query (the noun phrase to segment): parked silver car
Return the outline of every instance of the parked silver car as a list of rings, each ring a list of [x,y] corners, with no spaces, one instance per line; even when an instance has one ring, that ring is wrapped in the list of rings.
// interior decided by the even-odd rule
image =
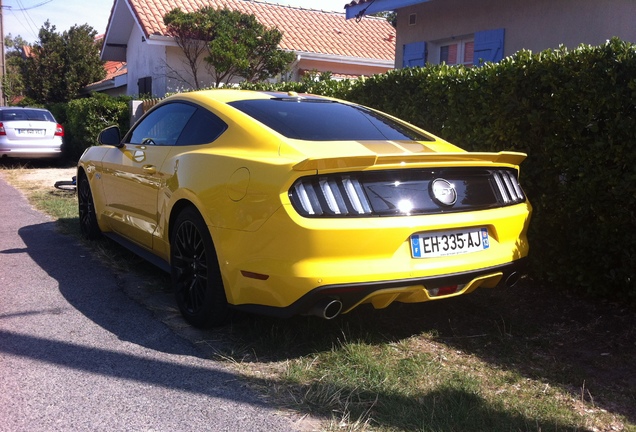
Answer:
[[[59,124],[48,110],[37,108],[9,107],[0,107],[0,157],[31,158],[54,158],[60,156],[64,133],[63,125]]]

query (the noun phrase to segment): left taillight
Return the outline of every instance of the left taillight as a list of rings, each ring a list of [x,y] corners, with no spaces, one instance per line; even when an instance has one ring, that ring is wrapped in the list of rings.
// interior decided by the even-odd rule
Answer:
[[[308,217],[315,216],[368,216],[372,214],[372,210],[360,183],[357,179],[347,175],[341,176],[319,177],[310,177],[301,179],[295,182],[290,191],[289,196],[293,206],[300,215]]]
[[[2,122],[0,122],[0,135],[6,135],[6,131]]]
[[[56,126],[55,132],[55,136],[58,136],[63,137],[64,135],[64,129],[62,125],[58,123]]]

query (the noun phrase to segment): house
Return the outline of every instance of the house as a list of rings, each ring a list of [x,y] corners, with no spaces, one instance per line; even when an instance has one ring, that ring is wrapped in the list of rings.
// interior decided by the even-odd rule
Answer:
[[[328,12],[279,5],[253,0],[115,0],[106,30],[102,52],[102,61],[127,62],[126,95],[149,94],[157,97],[186,88],[192,88],[190,70],[185,65],[185,57],[173,38],[167,34],[162,17],[171,10],[178,7],[185,12],[192,12],[204,6],[237,10],[247,14],[253,14],[264,26],[277,28],[284,34],[279,48],[296,53],[296,58],[286,79],[297,80],[307,71],[330,72],[337,77],[354,77],[382,73],[393,68],[395,48],[395,29],[386,20],[377,18],[365,18],[359,22],[347,21],[344,13]],[[204,85],[212,84],[212,78],[208,76],[203,79]]]
[[[106,76],[103,80],[93,83],[85,87],[81,91],[81,93],[99,92],[107,94],[111,96],[118,96],[126,94],[127,86],[127,65],[125,62],[115,61],[106,61],[104,64],[104,68],[106,72]]]
[[[417,0],[355,0],[345,6],[347,18],[351,20],[372,13],[393,10],[397,12],[397,35],[395,59],[395,67],[422,66],[427,63],[435,64],[439,63],[477,65],[484,61],[498,61],[523,49],[538,52],[563,45],[571,49],[583,44],[598,45],[615,36],[627,41],[636,42],[636,27],[633,20],[636,15],[636,2],[632,0]]]

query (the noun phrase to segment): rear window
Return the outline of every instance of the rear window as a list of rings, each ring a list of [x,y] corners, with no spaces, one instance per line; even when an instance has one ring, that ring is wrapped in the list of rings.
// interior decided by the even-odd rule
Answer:
[[[35,121],[46,121],[55,122],[54,118],[50,112],[44,110],[24,109],[7,109],[5,110],[0,110],[0,119],[3,121],[16,121],[20,120]]]
[[[432,139],[385,116],[360,106],[354,106],[323,99],[274,98],[274,99],[234,101],[229,104],[279,133],[289,138],[295,139],[317,141],[334,141],[399,140],[432,141]]]

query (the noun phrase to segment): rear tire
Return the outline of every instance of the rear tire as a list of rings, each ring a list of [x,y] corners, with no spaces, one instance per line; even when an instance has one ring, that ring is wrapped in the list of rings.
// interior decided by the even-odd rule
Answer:
[[[94,203],[88,179],[85,175],[81,175],[77,186],[78,200],[79,220],[81,232],[84,237],[91,240],[101,238],[101,231],[97,221]]]
[[[208,228],[200,214],[192,207],[185,209],[178,215],[171,232],[170,238],[171,254],[170,258],[172,283],[178,306],[185,320],[195,327],[204,328],[222,325],[230,319],[230,311],[226,298],[217,257]]]

